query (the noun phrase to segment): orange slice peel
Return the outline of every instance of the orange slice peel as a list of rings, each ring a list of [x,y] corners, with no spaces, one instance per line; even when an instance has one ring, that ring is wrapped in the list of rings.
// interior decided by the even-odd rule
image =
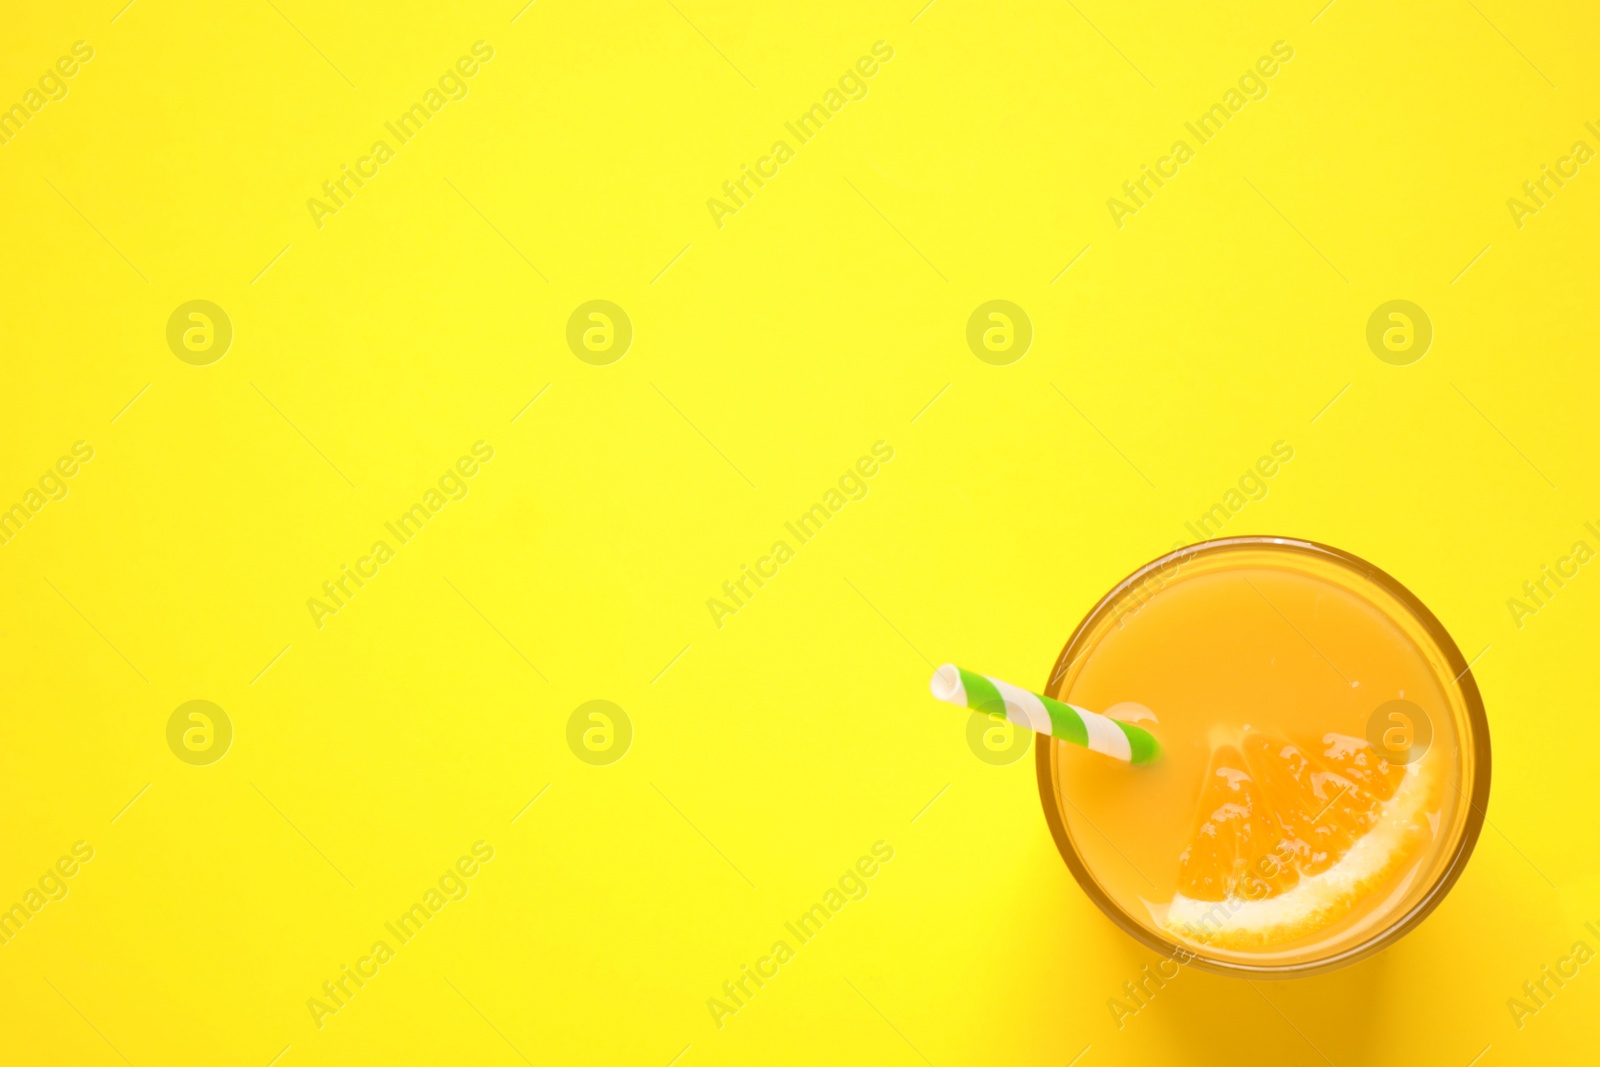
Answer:
[[[1214,738],[1211,756],[1197,806],[1192,838],[1179,857],[1178,889],[1162,920],[1169,931],[1191,941],[1229,949],[1256,950],[1304,938],[1352,913],[1360,902],[1415,858],[1433,835],[1428,814],[1436,809],[1441,756],[1431,751],[1407,766],[1388,763],[1364,739],[1330,733],[1313,742],[1295,742],[1269,732],[1245,730]]]

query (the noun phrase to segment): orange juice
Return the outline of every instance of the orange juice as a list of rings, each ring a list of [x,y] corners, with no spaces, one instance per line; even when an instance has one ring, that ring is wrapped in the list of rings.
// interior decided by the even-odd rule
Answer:
[[[1329,968],[1377,950],[1420,922],[1460,874],[1481,826],[1490,781],[1487,723],[1472,676],[1454,642],[1424,605],[1386,574],[1346,553],[1311,543],[1279,538],[1233,538],[1192,546],[1153,562],[1120,584],[1086,618],[1063,651],[1046,694],[1146,727],[1160,739],[1164,757],[1149,767],[1132,767],[1057,741],[1040,739],[1038,762],[1046,814],[1064,857],[1085,889],[1117,924],[1160,952],[1187,951],[1200,966],[1235,973],[1288,976]]]

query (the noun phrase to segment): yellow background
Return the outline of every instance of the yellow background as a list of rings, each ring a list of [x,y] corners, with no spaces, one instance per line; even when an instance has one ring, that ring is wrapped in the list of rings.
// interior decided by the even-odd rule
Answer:
[[[1592,1055],[1600,967],[1588,966],[1519,1031],[1505,1003],[1600,920],[1594,718],[1600,573],[1591,565],[1518,629],[1505,603],[1596,524],[1594,261],[1600,186],[1593,162],[1518,230],[1505,202],[1600,121],[1599,22],[1579,5],[1348,0],[1135,10],[1104,3],[873,2],[791,10],[695,0],[384,5],[106,0],[9,9],[0,38],[0,105],[16,101],[79,39],[96,54],[0,153],[0,499],[15,503],[79,439],[96,454],[1,552],[0,903],[10,905],[79,839],[96,854],[0,953],[0,1062],[24,1064],[761,1063],[1539,1063]],[[1105,1003],[1154,958],[1098,914],[1060,862],[1039,810],[1032,757],[995,768],[966,747],[966,717],[927,697],[930,666],[947,660],[1037,686],[1077,620],[1121,576],[1166,549],[1278,439],[1296,455],[1227,530],[1309,536],[1372,559],[1425,599],[1476,663],[1495,742],[1491,820],[1459,886],[1420,928],[1381,956],[1317,979],[1251,985],[1187,971],[1119,1029]],[[305,603],[480,438],[496,457],[346,608],[316,628]],[[479,839],[497,854],[427,928],[319,1030],[305,1004]],[[706,603],[880,439],[895,459],[736,616],[714,627]],[[496,56],[347,206],[317,229],[305,204],[480,39]],[[1295,57],[1139,214],[1114,227],[1105,203],[1281,39]],[[869,86],[719,230],[705,204],[880,39],[896,50]],[[705,1004],[880,839],[896,858],[720,1030]],[[1026,308],[1036,337],[1019,363],[990,367],[966,348],[966,317],[994,297]],[[1426,308],[1436,339],[1420,363],[1390,367],[1366,347],[1367,316],[1396,297]],[[564,342],[571,310],[596,297],[625,307],[636,337],[620,363],[588,366]],[[190,367],[166,347],[167,316],[197,297],[227,309],[236,337],[219,363]],[[224,707],[236,736],[221,762],[193,768],[166,747],[167,717],[191,698]],[[635,735],[621,762],[591,767],[567,748],[567,717],[592,698],[624,707]]]

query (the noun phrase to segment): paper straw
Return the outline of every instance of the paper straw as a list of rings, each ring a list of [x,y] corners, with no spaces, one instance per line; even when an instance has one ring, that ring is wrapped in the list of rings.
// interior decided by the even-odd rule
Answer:
[[[1160,747],[1153,735],[1141,728],[1019,688],[994,678],[974,673],[946,663],[936,670],[930,682],[931,694],[939,700],[976,711],[1004,717],[1013,724],[1135,764],[1151,763],[1160,755]]]

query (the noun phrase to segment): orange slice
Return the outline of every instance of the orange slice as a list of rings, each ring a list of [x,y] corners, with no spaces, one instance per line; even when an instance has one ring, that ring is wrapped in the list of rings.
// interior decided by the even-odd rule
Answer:
[[[1215,743],[1197,807],[1194,833],[1179,858],[1178,890],[1163,920],[1170,931],[1195,941],[1235,949],[1261,948],[1304,937],[1352,912],[1359,902],[1418,854],[1433,834],[1428,817],[1436,802],[1439,757],[1432,752],[1406,767],[1388,764],[1364,739],[1329,733],[1315,743],[1297,743],[1263,731],[1248,731]]]

